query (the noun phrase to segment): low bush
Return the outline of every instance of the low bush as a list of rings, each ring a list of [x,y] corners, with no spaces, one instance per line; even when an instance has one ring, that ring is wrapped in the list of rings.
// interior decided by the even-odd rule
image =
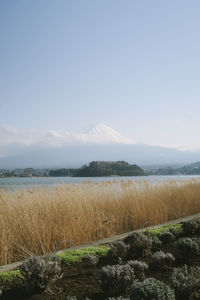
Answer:
[[[186,221],[181,223],[182,225],[183,233],[185,236],[198,235],[200,234],[200,221],[198,220],[188,220],[190,221]]]
[[[99,258],[97,256],[93,255],[86,255],[82,257],[82,261],[88,265],[89,266],[96,266],[99,260]]]
[[[110,246],[110,252],[109,250],[108,255],[110,255],[114,257],[119,257],[123,259],[127,256],[129,252],[130,246],[126,244],[122,241],[117,241],[113,243]]]
[[[190,238],[182,238],[175,242],[175,247],[177,251],[177,254],[181,256],[184,260],[188,261],[189,259],[194,257],[198,255],[199,255],[199,246],[196,241]]]
[[[163,233],[159,236],[159,238],[164,245],[167,244],[172,243],[176,239],[174,234],[172,232],[168,231]]]
[[[100,285],[106,296],[118,296],[122,294],[126,294],[130,291],[131,285],[135,277],[134,271],[129,264],[125,264],[127,265],[114,265],[110,266],[110,265],[102,267],[99,272]]]
[[[162,247],[162,243],[157,236],[154,236],[152,239],[152,244],[151,249],[154,253],[154,251],[159,251],[161,248]]]
[[[150,265],[152,269],[165,269],[172,266],[172,265],[175,260],[174,256],[170,253],[165,253],[162,251],[158,251],[153,254],[152,259]]]
[[[175,240],[176,239],[182,236],[183,232],[182,228],[182,224],[178,223],[180,224],[173,225],[175,226],[170,226],[169,228],[169,232],[170,232],[175,236]]]
[[[137,233],[135,232],[124,239],[124,241],[125,243],[130,245],[130,249],[131,255],[132,257],[136,258],[139,256],[146,256],[151,253],[152,239],[148,238],[145,234],[141,233]]]
[[[195,293],[199,288],[200,284],[200,267],[190,267],[190,268],[186,265],[174,269],[169,279],[170,281],[170,286],[175,289],[176,294],[178,297],[182,297],[184,299],[188,299],[188,297]]]
[[[20,267],[20,271],[22,275],[23,275],[27,282],[29,287],[34,290],[40,290],[51,291],[51,287],[56,281],[62,277],[61,270],[61,260],[57,257],[51,257],[50,255],[46,255],[44,256],[40,256],[32,257],[24,261]]]
[[[174,292],[169,286],[158,280],[154,278],[148,278],[141,282],[137,280],[136,279],[133,283],[130,298],[130,300],[175,300],[175,296]]]
[[[144,262],[136,260],[130,260],[132,261],[128,261],[127,264],[131,266],[131,268],[133,268],[135,275],[136,278],[141,281],[145,279],[146,276],[145,273],[147,271],[148,267],[148,265]]]

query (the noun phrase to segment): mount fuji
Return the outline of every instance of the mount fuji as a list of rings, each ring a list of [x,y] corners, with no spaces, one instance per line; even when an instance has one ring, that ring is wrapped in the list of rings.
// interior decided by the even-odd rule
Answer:
[[[91,127],[85,131],[84,130],[85,139],[86,141],[91,143],[112,144],[112,143],[117,144],[134,144],[133,140],[129,138],[123,136],[116,131],[110,127],[109,127],[102,123],[98,123],[93,127]]]
[[[9,168],[42,167],[77,167],[94,160],[103,160],[108,161],[125,160],[130,163],[135,163],[140,165],[173,164],[185,164],[194,162],[200,160],[200,152],[183,151],[176,149],[157,146],[143,145],[138,145],[131,139],[122,135],[104,124],[99,123],[83,131],[72,133],[65,131],[59,131],[51,130],[41,135],[28,132],[24,132],[11,128],[7,128],[0,126],[0,168]]]
[[[88,144],[133,144],[134,142],[129,138],[123,136],[111,128],[101,123],[99,123],[91,127],[86,130],[79,132],[71,133],[67,131],[61,131],[51,130],[41,135],[35,133],[25,132],[20,131],[14,128],[0,127],[0,156],[9,156],[12,151],[14,155],[17,149],[23,149],[33,147],[51,147],[60,147],[69,145]]]

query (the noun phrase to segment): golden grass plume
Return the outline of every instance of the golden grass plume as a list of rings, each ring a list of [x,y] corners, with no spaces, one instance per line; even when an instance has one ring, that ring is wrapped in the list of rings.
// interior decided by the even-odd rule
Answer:
[[[88,182],[77,184],[64,184],[58,185],[53,188],[47,187],[28,189],[30,190],[23,189],[12,191],[0,190],[0,265],[24,259],[31,255],[38,255],[52,252],[60,241],[65,240],[69,240],[76,245],[85,243],[140,228],[146,220],[152,225],[157,224],[181,217],[200,212],[200,182],[197,178],[185,181],[171,180],[160,183],[155,183],[144,181],[103,181],[100,183]],[[66,248],[66,243],[62,245]]]

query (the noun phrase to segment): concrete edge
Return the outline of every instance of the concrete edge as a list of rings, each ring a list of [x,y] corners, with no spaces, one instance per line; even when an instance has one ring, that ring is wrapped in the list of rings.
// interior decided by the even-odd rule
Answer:
[[[141,228],[143,229],[139,229],[128,232],[118,235],[117,235],[107,238],[100,240],[95,241],[87,244],[80,245],[62,250],[56,252],[56,254],[59,254],[65,252],[69,250],[76,250],[84,248],[86,248],[94,246],[103,245],[111,243],[117,240],[121,240],[123,239],[134,232],[141,232],[145,230],[147,228]],[[200,218],[200,213],[192,215],[191,215],[187,217],[183,217],[178,219],[168,221],[168,222],[163,223],[152,226],[147,227],[149,228],[157,228],[166,225],[173,224],[177,224],[181,222],[186,221],[193,219]],[[19,266],[24,262],[22,261],[18,262],[17,262],[6,265],[0,266],[0,273],[3,273],[9,271],[15,270],[19,268]]]

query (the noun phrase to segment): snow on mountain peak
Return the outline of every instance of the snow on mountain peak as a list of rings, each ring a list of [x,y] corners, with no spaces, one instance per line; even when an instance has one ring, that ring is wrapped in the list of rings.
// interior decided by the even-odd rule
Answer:
[[[91,127],[90,127],[85,131],[83,132],[86,134],[105,134],[112,131],[113,132],[118,133],[116,132],[111,128],[102,123],[97,123],[97,124]]]
[[[91,128],[87,129],[84,133],[84,135],[86,139],[88,142],[101,143],[118,143],[127,144],[131,144],[135,143],[129,138],[123,136],[113,129],[102,123],[97,123],[96,125]]]
[[[129,138],[123,136],[116,131],[106,125],[102,123],[98,123],[94,126],[90,127],[86,130],[81,132],[72,133],[66,132],[61,132],[52,130],[48,132],[48,143],[57,145],[66,144],[91,144],[131,144],[135,143]]]

